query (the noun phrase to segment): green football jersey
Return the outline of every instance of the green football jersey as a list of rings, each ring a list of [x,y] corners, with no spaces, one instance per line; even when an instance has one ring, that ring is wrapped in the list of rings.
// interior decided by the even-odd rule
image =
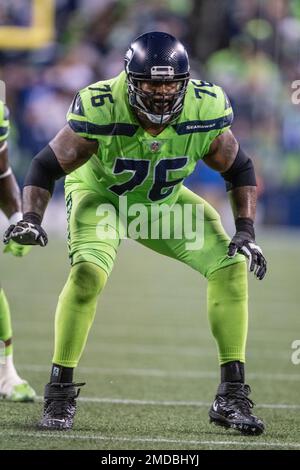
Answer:
[[[142,128],[129,104],[125,71],[111,80],[98,82],[82,90],[76,95],[67,115],[68,122],[73,131],[85,138],[99,141],[98,151],[89,161],[66,177],[66,188],[71,190],[78,182],[84,183],[86,187],[105,195],[114,203],[119,196],[127,196],[127,204],[140,203],[147,204],[158,203],[174,204],[184,179],[193,172],[196,164],[208,151],[212,142],[216,137],[230,128],[233,118],[232,108],[224,92],[220,87],[210,83],[197,80],[190,80],[185,98],[183,110],[175,122],[169,125],[158,135],[154,137]]]
[[[7,139],[9,132],[9,125],[8,114],[9,116],[8,110],[4,103],[0,100],[0,142],[2,142]]]

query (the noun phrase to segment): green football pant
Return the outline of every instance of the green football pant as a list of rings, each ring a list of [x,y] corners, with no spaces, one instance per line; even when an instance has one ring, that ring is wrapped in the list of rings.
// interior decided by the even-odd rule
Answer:
[[[55,318],[55,347],[53,359],[53,363],[67,367],[76,367],[85,345],[89,331],[93,321],[96,309],[97,299],[107,280],[107,275],[101,268],[94,264],[89,262],[83,262],[73,266],[66,284],[59,298]]]
[[[84,187],[68,193],[67,197],[69,250],[72,267],[70,276],[59,300],[56,315],[56,332],[54,362],[69,367],[75,367],[84,348],[88,333],[94,317],[98,295],[104,287],[107,277],[111,272],[119,244],[122,228],[119,217],[115,217],[115,209],[106,198]],[[245,362],[245,347],[247,332],[247,278],[245,260],[243,256],[239,255],[232,259],[227,257],[229,239],[222,226],[218,213],[205,200],[183,187],[176,203],[182,207],[189,204],[194,207],[203,206],[203,240],[198,249],[188,249],[191,239],[184,234],[179,238],[174,237],[171,228],[171,236],[166,239],[136,239],[139,243],[161,254],[183,262],[200,273],[208,279],[208,314],[211,327],[218,346],[220,364],[235,360]],[[106,204],[107,212],[111,211],[111,216],[102,221],[99,215],[99,204]],[[99,226],[102,224],[106,226],[99,238]],[[192,215],[196,219],[196,209]]]

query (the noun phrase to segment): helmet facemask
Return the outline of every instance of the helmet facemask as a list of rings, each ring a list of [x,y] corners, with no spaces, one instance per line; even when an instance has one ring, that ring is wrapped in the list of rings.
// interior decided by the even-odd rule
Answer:
[[[188,79],[174,79],[170,80],[160,78],[153,80],[145,80],[145,78],[137,78],[129,74],[128,79],[128,83],[129,101],[132,106],[149,119],[152,123],[159,124],[167,123],[176,119],[182,110],[188,82]],[[173,92],[145,91],[142,87],[145,82],[152,84],[162,85],[170,83],[174,84],[175,91]]]

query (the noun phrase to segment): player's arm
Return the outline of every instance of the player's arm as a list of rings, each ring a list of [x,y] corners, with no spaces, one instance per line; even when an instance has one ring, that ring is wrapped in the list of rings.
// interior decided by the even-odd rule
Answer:
[[[9,113],[7,108],[2,100],[0,100],[0,207],[9,220],[10,219],[15,216],[16,219],[21,216],[21,199],[18,185],[9,164],[7,140],[9,133]]]
[[[212,143],[208,153],[204,158],[205,163],[211,168],[221,173],[225,180],[235,220],[236,228],[236,233],[229,246],[228,253],[229,257],[234,257],[238,251],[249,258],[249,267],[250,271],[254,271],[257,278],[261,279],[265,276],[266,270],[266,261],[259,246],[256,245],[255,240],[254,222],[256,211],[257,191],[255,173],[253,164],[250,158],[241,148],[230,130],[218,136]]]
[[[25,181],[25,186],[23,192],[23,210],[24,214],[23,219],[15,226],[11,226],[5,234],[4,242],[7,243],[11,238],[19,243],[32,245],[37,244],[44,246],[47,244],[47,236],[41,226],[42,219],[48,203],[52,194],[56,180],[73,171],[86,163],[89,159],[98,150],[98,143],[94,141],[90,141],[78,135],[67,125],[66,125],[45,148],[34,157],[30,165]]]
[[[9,164],[8,153],[8,148],[6,140],[1,142],[0,143],[0,207],[1,209],[10,221],[17,220],[17,218],[21,216],[21,200],[19,187],[16,180],[11,168]]]
[[[32,161],[30,167],[26,176],[23,193],[23,204],[24,216],[29,213],[35,214],[35,219],[41,222],[48,203],[52,195],[54,189],[55,181],[78,168],[88,161],[92,154],[97,152],[97,142],[87,140],[78,136],[67,124],[50,142]]]
[[[9,163],[7,142],[5,141],[0,142],[0,207],[8,219],[9,221],[9,225],[16,224],[22,217],[21,200],[21,196],[19,187]],[[10,253],[17,257],[21,257],[25,255],[29,252],[31,247],[23,246],[11,240],[4,249],[4,253]]]
[[[15,223],[22,218],[21,205],[21,199],[19,187],[9,164],[7,140],[9,132],[9,125],[8,110],[3,102],[0,99],[0,208],[8,218],[10,225]],[[5,253],[9,253],[19,257],[23,256],[30,251],[30,247],[26,247],[18,244],[11,240],[6,246],[4,250]]]

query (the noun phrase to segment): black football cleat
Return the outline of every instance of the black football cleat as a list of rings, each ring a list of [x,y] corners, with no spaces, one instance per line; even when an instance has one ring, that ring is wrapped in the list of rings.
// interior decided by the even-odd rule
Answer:
[[[252,414],[251,411],[254,405],[253,401],[247,398],[251,391],[250,386],[245,384],[239,383],[226,382],[220,384],[217,391],[217,394],[209,412],[210,421],[217,425],[227,428],[232,428],[238,431],[243,435],[251,435],[256,436],[262,434],[265,429],[264,423],[257,417]]]
[[[72,428],[75,414],[76,412],[76,399],[79,395],[80,389],[76,391],[76,387],[86,385],[83,383],[78,384],[70,383],[49,383],[45,386],[44,405],[44,409],[43,416],[39,424],[39,428],[46,430],[68,430]]]

